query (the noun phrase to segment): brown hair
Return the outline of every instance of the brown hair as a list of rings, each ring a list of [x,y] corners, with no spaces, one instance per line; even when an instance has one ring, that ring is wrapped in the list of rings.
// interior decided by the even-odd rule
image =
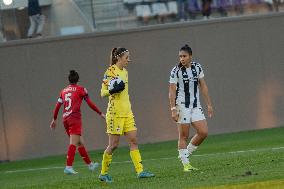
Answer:
[[[111,52],[110,59],[110,65],[112,65],[116,64],[116,63],[118,59],[118,57],[122,57],[124,53],[129,52],[126,48],[120,47],[116,48],[113,48]]]

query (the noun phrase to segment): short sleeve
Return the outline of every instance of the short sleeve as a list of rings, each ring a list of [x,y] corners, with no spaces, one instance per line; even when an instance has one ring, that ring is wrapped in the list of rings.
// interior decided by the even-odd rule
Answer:
[[[198,77],[200,79],[204,78],[204,73],[201,65],[199,63],[198,65],[197,68],[198,66],[198,70],[199,74]]]
[[[171,70],[169,83],[176,84],[178,83],[177,72],[177,67],[175,67]]]

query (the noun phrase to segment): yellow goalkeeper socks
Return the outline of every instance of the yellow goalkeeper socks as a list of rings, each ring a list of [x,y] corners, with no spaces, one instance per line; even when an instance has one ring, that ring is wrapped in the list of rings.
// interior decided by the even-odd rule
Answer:
[[[108,170],[112,160],[112,155],[108,154],[105,152],[104,151],[102,163],[101,174],[104,175],[108,173]]]
[[[141,156],[139,150],[137,149],[138,150],[134,150],[130,151],[130,156],[134,165],[135,169],[137,173],[138,174],[142,172],[143,170],[143,168]]]

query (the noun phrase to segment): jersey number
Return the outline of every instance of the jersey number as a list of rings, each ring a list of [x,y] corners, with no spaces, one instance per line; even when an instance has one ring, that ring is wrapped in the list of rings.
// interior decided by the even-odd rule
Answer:
[[[71,108],[72,102],[71,98],[70,98],[72,94],[71,93],[67,93],[66,95],[65,93],[65,101],[69,104],[65,107],[65,111],[66,109],[67,111]]]

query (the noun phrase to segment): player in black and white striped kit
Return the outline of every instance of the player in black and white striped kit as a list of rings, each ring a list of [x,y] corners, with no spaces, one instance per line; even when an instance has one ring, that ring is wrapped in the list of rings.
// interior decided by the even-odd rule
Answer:
[[[207,106],[208,116],[210,119],[213,115],[213,109],[211,100],[208,92],[208,88],[206,83],[204,79],[204,75],[203,70],[200,64],[192,61],[192,50],[187,44],[180,49],[179,53],[179,57],[180,63],[173,68],[171,72],[169,84],[169,93],[170,107],[173,120],[177,123],[179,136],[178,145],[179,157],[181,160],[184,167],[185,172],[197,169],[190,164],[189,157],[197,148],[204,140],[208,134],[208,129],[206,120],[201,107],[199,95],[199,90],[204,98],[204,99]],[[190,126],[196,130],[196,133],[193,137],[187,146],[187,141],[189,137],[189,130]]]

